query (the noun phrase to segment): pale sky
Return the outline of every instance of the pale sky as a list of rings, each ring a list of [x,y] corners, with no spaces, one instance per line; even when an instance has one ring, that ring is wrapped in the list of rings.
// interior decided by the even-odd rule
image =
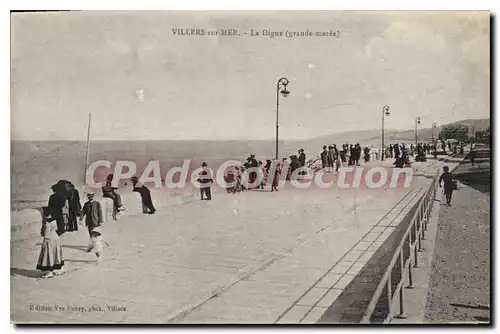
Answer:
[[[425,127],[464,119],[490,117],[489,12],[175,12],[88,12],[14,13],[11,18],[12,139],[41,140],[85,140],[88,113],[92,112],[92,138],[102,140],[189,139],[272,139],[275,135],[276,100],[276,81],[283,76],[289,79],[290,97],[280,100],[280,139],[304,139],[346,131],[379,129],[382,105],[391,105],[391,115],[386,118],[386,127],[392,129],[412,129],[416,116],[421,116]],[[264,28],[276,31],[340,31],[340,37],[278,37],[250,36],[250,29],[261,32]],[[238,29],[242,36],[174,36],[172,28]]]

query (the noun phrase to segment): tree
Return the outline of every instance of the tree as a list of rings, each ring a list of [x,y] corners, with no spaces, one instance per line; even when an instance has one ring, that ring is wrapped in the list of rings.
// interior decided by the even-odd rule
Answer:
[[[489,143],[490,141],[490,127],[489,127],[484,131],[477,131],[475,134],[475,141],[481,143]]]

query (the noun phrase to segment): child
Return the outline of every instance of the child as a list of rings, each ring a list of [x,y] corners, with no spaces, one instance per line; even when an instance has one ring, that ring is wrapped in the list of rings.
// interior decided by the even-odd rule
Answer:
[[[61,275],[65,273],[62,249],[59,236],[57,232],[58,230],[56,219],[52,217],[48,218],[44,215],[44,219],[41,232],[42,237],[44,238],[42,244],[40,253],[37,264],[37,269],[47,273],[41,278],[51,278],[55,275]]]
[[[90,243],[87,252],[95,251],[97,258],[97,263],[100,263],[102,260],[103,243],[108,244],[103,238],[101,229],[102,221],[102,210],[101,206],[99,202],[94,200],[94,193],[88,193],[87,195],[88,201],[85,203],[80,216],[80,221],[83,221],[83,218],[86,217],[85,222],[89,232],[90,238]]]

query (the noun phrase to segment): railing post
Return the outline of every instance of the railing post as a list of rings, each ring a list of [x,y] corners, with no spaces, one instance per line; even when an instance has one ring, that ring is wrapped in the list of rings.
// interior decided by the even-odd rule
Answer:
[[[418,251],[421,252],[423,251],[422,244],[421,240],[423,239],[421,237],[419,233],[418,244]]]
[[[425,240],[425,231],[424,224],[426,224],[426,213],[425,215],[426,209],[425,202],[424,202],[422,206],[422,212],[421,216],[420,229],[422,230],[421,235],[422,233],[422,240]],[[425,199],[423,200],[425,201]]]
[[[431,209],[432,206],[430,200],[427,204],[426,216],[425,221],[425,231],[429,230],[428,229],[427,224],[428,224],[430,219]]]
[[[403,248],[401,248],[400,252],[401,272],[401,278],[402,282],[401,287],[399,293],[399,306],[400,311],[398,317],[399,318],[405,318],[404,311],[404,304],[403,300],[404,298],[403,293],[404,287],[403,289],[404,281],[404,263]]]
[[[418,251],[421,251],[421,233],[420,235],[421,228],[419,229],[418,227],[421,217],[420,213],[422,212],[419,210],[418,209],[415,224],[415,230],[416,238],[415,242],[419,241],[415,248],[417,249],[417,245],[418,247]]]
[[[399,297],[400,311],[397,317],[397,318],[402,319],[406,318],[405,314],[404,313],[404,305],[403,298],[404,300],[403,293],[404,290],[402,286],[399,292]]]
[[[416,239],[414,243],[414,267],[418,267],[418,258],[417,243],[418,237],[416,233]]]
[[[408,268],[409,272],[409,285],[407,287],[408,289],[412,289],[413,287],[413,282],[412,271],[412,267],[411,254],[410,252],[409,260],[409,264]]]
[[[387,282],[388,302],[388,315],[386,318],[386,320],[390,320],[392,317],[392,286],[391,277],[390,275]]]
[[[411,288],[413,287],[412,268],[413,261],[412,260],[412,252],[411,233],[408,233],[408,252],[409,256],[408,261],[409,279],[409,286],[406,288]]]

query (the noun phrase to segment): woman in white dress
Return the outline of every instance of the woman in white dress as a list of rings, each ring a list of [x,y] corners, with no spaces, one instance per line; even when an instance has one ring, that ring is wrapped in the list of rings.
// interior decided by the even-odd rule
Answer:
[[[62,249],[59,236],[57,232],[58,228],[56,220],[53,218],[49,218],[43,222],[41,234],[43,238],[41,249],[36,268],[46,273],[42,278],[48,278],[65,273],[64,267],[64,261]]]

